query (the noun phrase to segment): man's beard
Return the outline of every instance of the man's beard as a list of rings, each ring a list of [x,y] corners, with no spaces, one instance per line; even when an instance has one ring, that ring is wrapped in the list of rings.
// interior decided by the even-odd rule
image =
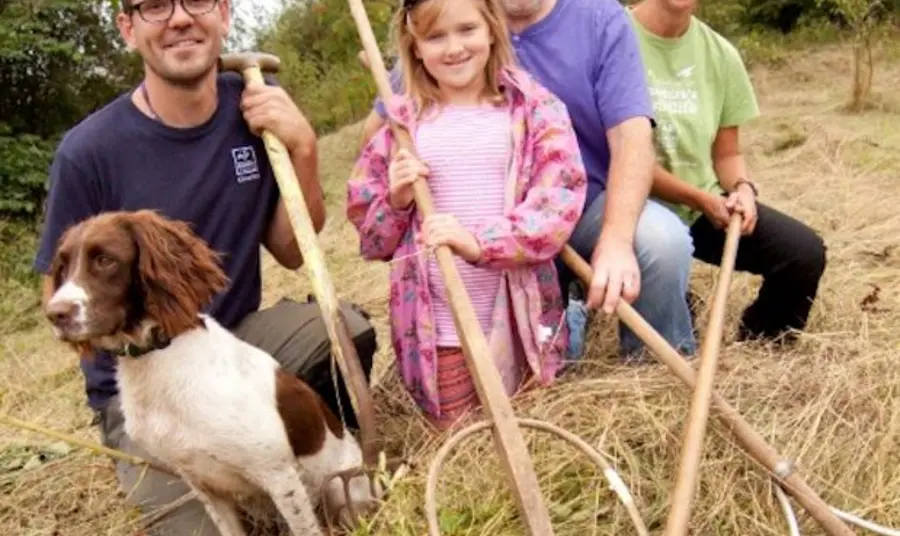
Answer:
[[[502,1],[501,3],[504,13],[511,18],[530,18],[540,11],[542,3],[541,0],[517,0],[519,1],[512,2]],[[510,6],[510,3],[515,4],[514,6]]]
[[[213,61],[201,71],[194,71],[189,74],[173,73],[164,68],[160,68],[148,62],[148,68],[154,72],[161,79],[174,86],[185,89],[193,89],[199,86],[208,77],[209,73],[215,70],[217,65],[217,61]]]

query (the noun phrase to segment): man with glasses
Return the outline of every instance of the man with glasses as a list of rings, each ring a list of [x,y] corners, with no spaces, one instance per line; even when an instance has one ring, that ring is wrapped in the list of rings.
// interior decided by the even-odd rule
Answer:
[[[317,304],[284,299],[268,309],[258,310],[261,300],[261,243],[286,269],[298,269],[303,261],[258,132],[267,128],[282,140],[290,153],[316,231],[324,226],[325,208],[318,177],[316,136],[310,124],[283,89],[273,84],[245,87],[239,74],[217,72],[217,61],[231,22],[229,0],[123,0],[116,21],[124,41],[142,56],[145,76],[136,90],[125,93],[83,120],[67,133],[57,149],[52,164],[43,235],[33,266],[45,275],[57,241],[67,227],[102,211],[154,209],[169,217],[189,222],[197,233],[223,255],[224,268],[232,284],[214,300],[208,312],[244,340],[272,353],[285,369],[300,376],[319,392],[337,415],[342,410],[350,427],[357,426],[345,385],[331,377],[330,344]],[[146,457],[125,434],[117,395],[114,358],[102,352],[81,359],[89,405],[95,410],[104,445]],[[148,514],[173,502],[189,490],[184,483],[168,475],[117,462],[117,477],[130,502]],[[217,534],[200,503],[194,499],[164,515],[146,534]],[[375,331],[364,313],[348,303],[342,307],[367,377],[376,348]]]

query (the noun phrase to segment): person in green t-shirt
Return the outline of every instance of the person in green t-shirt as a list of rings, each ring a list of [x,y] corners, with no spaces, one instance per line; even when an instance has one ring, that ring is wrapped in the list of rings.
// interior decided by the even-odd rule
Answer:
[[[822,239],[814,230],[793,218],[757,201],[758,188],[749,178],[739,144],[739,128],[760,114],[749,75],[736,48],[723,37],[694,15],[696,0],[641,0],[629,9],[647,73],[657,126],[654,140],[658,157],[651,194],[676,212],[689,227],[694,245],[694,257],[707,263],[719,265],[724,248],[725,232],[731,214],[737,212],[743,215],[742,234],[734,269],[763,276],[763,282],[756,300],[743,312],[738,339],[793,337],[793,330],[804,330],[826,263],[826,248]]]

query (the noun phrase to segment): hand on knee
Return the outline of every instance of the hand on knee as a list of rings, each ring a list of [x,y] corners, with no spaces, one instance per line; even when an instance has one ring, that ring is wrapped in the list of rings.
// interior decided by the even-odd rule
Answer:
[[[637,298],[640,292],[641,282],[641,276],[636,257],[632,246],[623,240],[601,237],[592,259],[593,275],[588,293],[587,307],[594,309],[601,308],[608,316],[614,313],[620,299],[632,304]]]

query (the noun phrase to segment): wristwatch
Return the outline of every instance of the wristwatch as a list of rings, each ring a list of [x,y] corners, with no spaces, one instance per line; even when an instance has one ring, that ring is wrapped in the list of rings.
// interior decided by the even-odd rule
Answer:
[[[756,184],[752,181],[748,179],[744,178],[739,178],[735,183],[734,189],[737,190],[742,183],[748,185],[753,192],[755,197],[759,197],[759,190]]]

